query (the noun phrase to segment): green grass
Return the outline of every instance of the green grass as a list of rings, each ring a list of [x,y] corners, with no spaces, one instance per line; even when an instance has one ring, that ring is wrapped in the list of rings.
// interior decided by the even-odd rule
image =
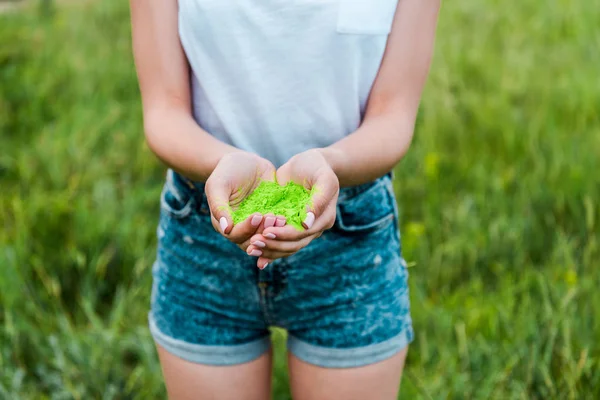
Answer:
[[[401,399],[600,399],[600,176],[598,170],[600,155],[600,8],[565,0],[511,2],[459,0],[444,3],[439,29],[436,55],[424,98],[413,147],[397,169],[396,187],[400,202],[405,257],[410,262],[412,308],[417,338],[409,352]],[[164,397],[160,370],[146,323],[158,206],[163,169],[144,145],[139,97],[131,53],[127,2],[112,0],[58,6],[50,16],[34,8],[0,16],[0,399],[147,399]],[[290,398],[282,348],[284,334],[276,331],[277,353],[274,390],[276,400]]]

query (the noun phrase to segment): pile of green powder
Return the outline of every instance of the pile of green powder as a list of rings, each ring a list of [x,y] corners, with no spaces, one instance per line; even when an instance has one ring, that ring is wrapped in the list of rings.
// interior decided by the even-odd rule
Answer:
[[[260,213],[263,215],[270,213],[279,216],[285,216],[287,224],[294,226],[296,229],[303,230],[302,222],[306,217],[306,207],[310,202],[311,192],[300,185],[291,181],[284,186],[272,181],[262,181],[256,189],[247,197],[243,200],[237,209],[233,212],[232,216],[234,224],[240,223],[245,220],[251,215],[255,213]]]

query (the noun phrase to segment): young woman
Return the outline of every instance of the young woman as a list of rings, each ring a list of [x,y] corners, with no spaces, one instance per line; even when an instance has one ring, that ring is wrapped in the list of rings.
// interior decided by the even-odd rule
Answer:
[[[163,191],[149,325],[156,342],[169,396],[173,399],[269,399],[271,367],[269,326],[277,326],[287,329],[291,391],[295,399],[393,399],[397,396],[407,348],[413,337],[409,307],[406,267],[401,256],[396,205],[389,173],[410,145],[419,102],[431,59],[440,0],[131,0],[134,53],[142,95],[145,133],[150,148],[170,168]],[[281,216],[257,214],[234,226],[230,212],[262,179],[297,182],[318,188],[301,232],[292,227]]]

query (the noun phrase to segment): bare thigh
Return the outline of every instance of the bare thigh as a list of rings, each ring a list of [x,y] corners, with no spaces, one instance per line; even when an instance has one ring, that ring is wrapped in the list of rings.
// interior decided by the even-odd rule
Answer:
[[[270,398],[271,386],[271,351],[250,362],[233,366],[214,366],[192,363],[172,355],[159,345],[157,345],[158,352],[167,389],[169,400],[237,400],[241,399],[256,400],[265,400]]]
[[[403,369],[408,347],[392,357],[377,363],[361,367],[353,368],[332,369],[319,367],[305,362],[289,353],[290,380],[291,388],[294,400],[327,400],[331,399],[358,400],[368,399],[373,400],[393,400],[397,399]]]

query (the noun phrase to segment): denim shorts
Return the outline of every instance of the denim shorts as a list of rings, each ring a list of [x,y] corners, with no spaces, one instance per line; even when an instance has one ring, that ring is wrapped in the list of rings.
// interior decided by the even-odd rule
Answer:
[[[270,349],[269,328],[275,326],[288,331],[288,350],[301,360],[323,367],[340,368],[363,366],[389,358],[407,346],[413,338],[407,281],[408,275],[406,265],[401,255],[397,208],[390,176],[386,175],[373,182],[340,190],[335,225],[294,255],[274,261],[262,271],[256,267],[256,258],[248,255],[213,229],[208,205],[202,183],[192,182],[169,170],[162,194],[158,239],[157,259],[153,267],[153,281],[149,326],[155,341],[170,353],[188,361],[212,365],[233,365],[251,361]]]

